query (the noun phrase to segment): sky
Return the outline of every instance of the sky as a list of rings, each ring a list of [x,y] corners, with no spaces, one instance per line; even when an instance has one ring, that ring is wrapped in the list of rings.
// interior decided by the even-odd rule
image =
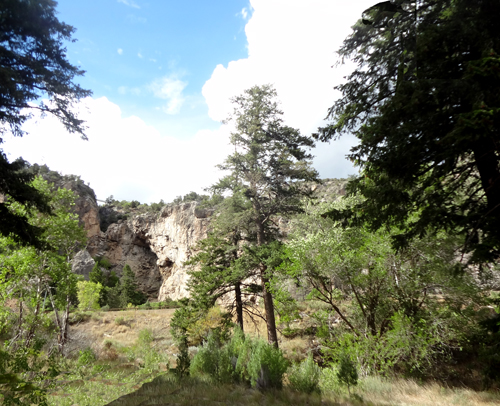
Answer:
[[[66,131],[54,117],[33,117],[23,128],[29,133],[22,138],[6,137],[3,147],[11,161],[20,156],[32,163],[45,164],[61,173],[78,175],[94,189],[98,199],[103,200],[112,194],[116,200],[137,200],[143,203],[169,201],[193,191],[200,193],[224,175],[216,167],[232,152],[229,143],[230,128],[220,123],[232,110],[230,99],[254,85],[272,84],[276,88],[285,124],[297,128],[306,136],[324,124],[328,109],[340,95],[334,89],[353,68],[350,64],[334,67],[338,59],[336,52],[362,12],[373,4],[374,0],[192,0],[179,1],[162,0],[58,0],[58,19],[75,27],[74,42],[67,44],[67,56],[70,62],[87,72],[75,81],[93,91],[92,96],[83,100],[78,107],[80,117],[86,120],[88,142]],[[342,178],[358,172],[345,157],[355,142],[354,136],[346,135],[336,142],[318,144],[313,150],[313,164],[322,178]]]

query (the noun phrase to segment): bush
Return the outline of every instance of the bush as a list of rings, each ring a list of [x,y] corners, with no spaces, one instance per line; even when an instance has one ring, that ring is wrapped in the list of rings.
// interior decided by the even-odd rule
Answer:
[[[235,328],[233,336],[226,344],[222,344],[221,336],[216,332],[210,332],[207,340],[191,362],[190,372],[194,375],[205,375],[215,383],[246,382],[259,389],[281,388],[284,374],[288,366],[288,362],[281,351],[263,340],[252,338],[243,334],[239,328]]]
[[[358,381],[358,374],[356,366],[352,360],[351,360],[347,354],[343,354],[340,359],[339,366],[337,373],[337,378],[340,383],[346,385],[348,389],[350,395],[350,387],[357,385]]]
[[[115,319],[115,324],[120,326],[123,325],[128,325],[128,319],[127,321],[124,317],[120,316],[116,318]]]
[[[247,366],[248,372],[250,377],[252,386],[261,389],[275,388],[280,389],[282,385],[283,376],[288,367],[288,362],[284,357],[282,352],[275,347],[260,339],[255,341]],[[250,340],[248,336],[246,340]]]
[[[209,309],[207,313],[187,328],[187,332],[190,343],[196,345],[207,339],[210,332],[217,332],[220,336],[220,341],[223,342],[228,340],[229,336],[229,330],[232,325],[231,318],[231,313],[223,312],[220,307],[216,306]]]
[[[211,332],[208,336],[207,340],[199,350],[191,362],[190,369],[190,373],[193,377],[198,374],[207,374],[211,380],[217,383],[230,383],[234,381],[235,370],[231,362],[231,355],[227,346],[221,347],[217,335]]]
[[[340,386],[337,375],[338,369],[336,365],[330,365],[329,367],[320,369],[320,374],[318,386],[321,392],[339,392]]]
[[[96,361],[96,356],[92,349],[89,347],[87,348],[79,351],[79,356],[77,361],[77,365],[80,367],[85,367],[90,365],[91,364]]]
[[[138,337],[138,341],[139,345],[149,347],[154,340],[154,335],[152,330],[150,329],[143,329],[139,331]]]
[[[297,391],[307,393],[311,393],[319,390],[319,381],[321,372],[319,367],[314,361],[312,354],[310,353],[308,357],[304,361],[299,364],[296,364],[289,368],[288,377],[291,388]]]

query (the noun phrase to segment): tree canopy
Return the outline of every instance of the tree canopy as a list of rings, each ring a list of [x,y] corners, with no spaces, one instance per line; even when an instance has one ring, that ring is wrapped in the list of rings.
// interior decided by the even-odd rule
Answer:
[[[45,114],[49,113],[59,118],[69,132],[76,132],[86,140],[84,122],[74,113],[73,108],[80,99],[91,94],[90,90],[84,90],[74,82],[75,77],[83,75],[83,71],[68,62],[64,41],[73,41],[74,28],[58,20],[56,16],[56,2],[52,0],[29,1],[25,0],[2,0],[0,7],[0,145],[3,141],[4,134],[9,131],[16,136],[22,136],[24,132],[22,126],[32,115],[35,110]],[[0,149],[0,194],[19,202],[46,212],[50,207],[42,197],[29,183],[34,177],[24,171],[27,163],[21,160],[10,163],[4,152]],[[12,233],[20,240],[31,243],[39,242],[37,229],[29,225],[27,218],[8,211],[4,204],[0,202],[0,233],[4,235]]]
[[[322,140],[329,140],[347,132],[353,132],[359,140],[359,145],[353,148],[349,157],[362,168],[362,175],[349,185],[351,192],[361,192],[366,198],[351,219],[366,221],[375,229],[388,225],[397,225],[402,231],[393,238],[397,246],[405,246],[411,238],[442,229],[465,234],[465,250],[473,252],[472,259],[478,261],[488,260],[500,255],[500,194],[499,141],[500,97],[498,91],[500,83],[500,30],[497,19],[500,12],[500,4],[493,0],[479,0],[472,2],[464,0],[428,0],[408,1],[383,2],[367,10],[339,51],[340,57],[353,60],[358,65],[345,84],[338,87],[344,96],[329,109],[331,124],[319,130],[317,137]]]
[[[310,167],[311,154],[306,150],[314,145],[314,141],[309,137],[301,135],[299,131],[283,124],[282,113],[276,100],[277,94],[274,88],[269,85],[251,87],[241,95],[232,99],[234,110],[226,122],[235,124],[231,136],[231,142],[235,148],[235,152],[227,158],[220,168],[230,173],[211,188],[214,192],[228,191],[234,195],[241,192],[250,202],[249,207],[238,214],[239,221],[246,222],[245,232],[247,243],[253,246],[261,280],[269,342],[277,346],[277,337],[272,294],[269,290],[269,277],[272,273],[272,268],[265,260],[266,245],[274,242],[281,234],[277,220],[279,216],[286,216],[301,211],[301,199],[307,192],[303,182],[317,180],[317,172]]]

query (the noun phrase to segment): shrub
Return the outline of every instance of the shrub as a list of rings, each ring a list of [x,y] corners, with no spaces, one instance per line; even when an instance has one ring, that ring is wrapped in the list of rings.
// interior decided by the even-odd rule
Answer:
[[[235,371],[231,361],[231,356],[228,346],[221,347],[217,335],[211,332],[208,336],[207,340],[199,350],[192,360],[190,367],[190,372],[192,376],[199,374],[206,374],[213,381],[217,383],[230,383],[235,380]]]
[[[261,389],[276,388],[280,389],[282,385],[283,376],[288,367],[288,362],[284,357],[282,352],[275,347],[260,339],[257,339],[254,344],[247,367],[252,386]]]
[[[196,345],[207,339],[210,332],[219,334],[221,343],[228,340],[229,336],[229,330],[232,325],[231,318],[231,313],[223,312],[220,307],[214,306],[208,310],[208,312],[187,328],[187,332],[190,343]]]
[[[321,372],[319,367],[314,361],[312,354],[310,353],[306,359],[299,364],[296,364],[289,368],[288,375],[290,386],[293,389],[300,392],[311,393],[319,390],[319,380]]]
[[[144,346],[149,347],[150,345],[154,340],[154,335],[152,330],[150,329],[143,329],[139,331],[138,338],[138,344]]]
[[[118,352],[111,341],[107,340],[106,339],[103,343],[103,348],[101,352],[100,358],[104,359],[105,360],[113,361],[117,359],[118,357]]]
[[[322,368],[320,371],[319,383],[318,385],[321,392],[339,392],[340,386],[337,375],[338,369],[336,365],[331,365],[326,368]]]
[[[339,382],[347,386],[350,395],[350,386],[355,386],[358,382],[358,374],[356,366],[347,354],[343,354],[340,359],[339,365],[339,369],[337,372],[337,377]]]
[[[123,325],[127,325],[128,323],[128,321],[122,316],[118,316],[120,317],[115,318],[115,324],[120,326]]]
[[[87,348],[79,351],[79,356],[77,361],[77,365],[81,367],[85,367],[90,365],[91,364],[96,361],[96,356],[93,350],[89,347]]]

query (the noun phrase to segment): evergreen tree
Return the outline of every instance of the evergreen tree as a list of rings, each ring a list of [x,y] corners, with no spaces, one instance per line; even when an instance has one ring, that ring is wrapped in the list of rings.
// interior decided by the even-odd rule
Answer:
[[[145,303],[147,299],[143,293],[139,291],[136,282],[136,278],[135,274],[132,270],[128,264],[123,267],[122,275],[120,281],[120,302],[122,307],[126,307],[130,303],[133,305],[139,305]]]
[[[333,124],[319,130],[318,138],[328,140],[347,132],[353,132],[361,142],[352,151],[350,158],[363,169],[362,176],[350,184],[351,192],[361,192],[366,198],[359,206],[355,218],[370,224],[374,230],[384,225],[395,225],[402,231],[395,239],[396,247],[406,246],[409,240],[430,231],[445,230],[465,234],[465,249],[473,252],[473,259],[480,262],[500,256],[500,92],[500,26],[498,22],[500,3],[495,0],[428,0],[381,2],[366,11],[338,53],[343,59],[351,58],[359,66],[338,89],[344,94],[328,112]]]
[[[234,130],[231,134],[231,142],[235,148],[235,153],[229,156],[219,168],[230,173],[213,186],[212,190],[221,193],[225,191],[241,193],[250,201],[249,208],[241,213],[239,217],[240,221],[247,224],[247,243],[256,246],[255,253],[280,237],[280,231],[275,221],[277,216],[283,216],[300,211],[300,199],[305,194],[305,190],[298,181],[316,180],[318,174],[309,167],[311,156],[304,149],[313,147],[314,143],[309,137],[302,136],[298,130],[284,125],[276,98],[276,91],[270,85],[254,86],[232,100],[235,106],[234,111],[225,122],[234,124]],[[277,338],[273,299],[272,294],[269,289],[269,279],[273,272],[262,258],[258,262],[258,273],[261,280],[269,342],[277,346]]]
[[[64,41],[71,41],[74,28],[56,19],[56,2],[49,0],[31,1],[21,0],[3,0],[0,9],[0,144],[2,143],[4,133],[10,130],[15,136],[23,136],[22,124],[31,116],[30,112],[35,110],[56,115],[70,132],[78,132],[85,140],[83,121],[77,118],[71,109],[75,103],[91,93],[73,82],[75,76],[81,76],[84,72],[68,62],[64,45]],[[45,213],[51,212],[49,202],[30,183],[35,177],[26,171],[27,163],[21,159],[10,164],[4,152],[0,148],[0,195],[6,196],[8,200],[17,202]],[[12,212],[1,198],[0,207],[0,235],[10,235],[18,241],[36,245],[39,249],[43,244],[42,230],[31,223],[24,213]],[[49,102],[38,101],[41,97],[48,98]]]

